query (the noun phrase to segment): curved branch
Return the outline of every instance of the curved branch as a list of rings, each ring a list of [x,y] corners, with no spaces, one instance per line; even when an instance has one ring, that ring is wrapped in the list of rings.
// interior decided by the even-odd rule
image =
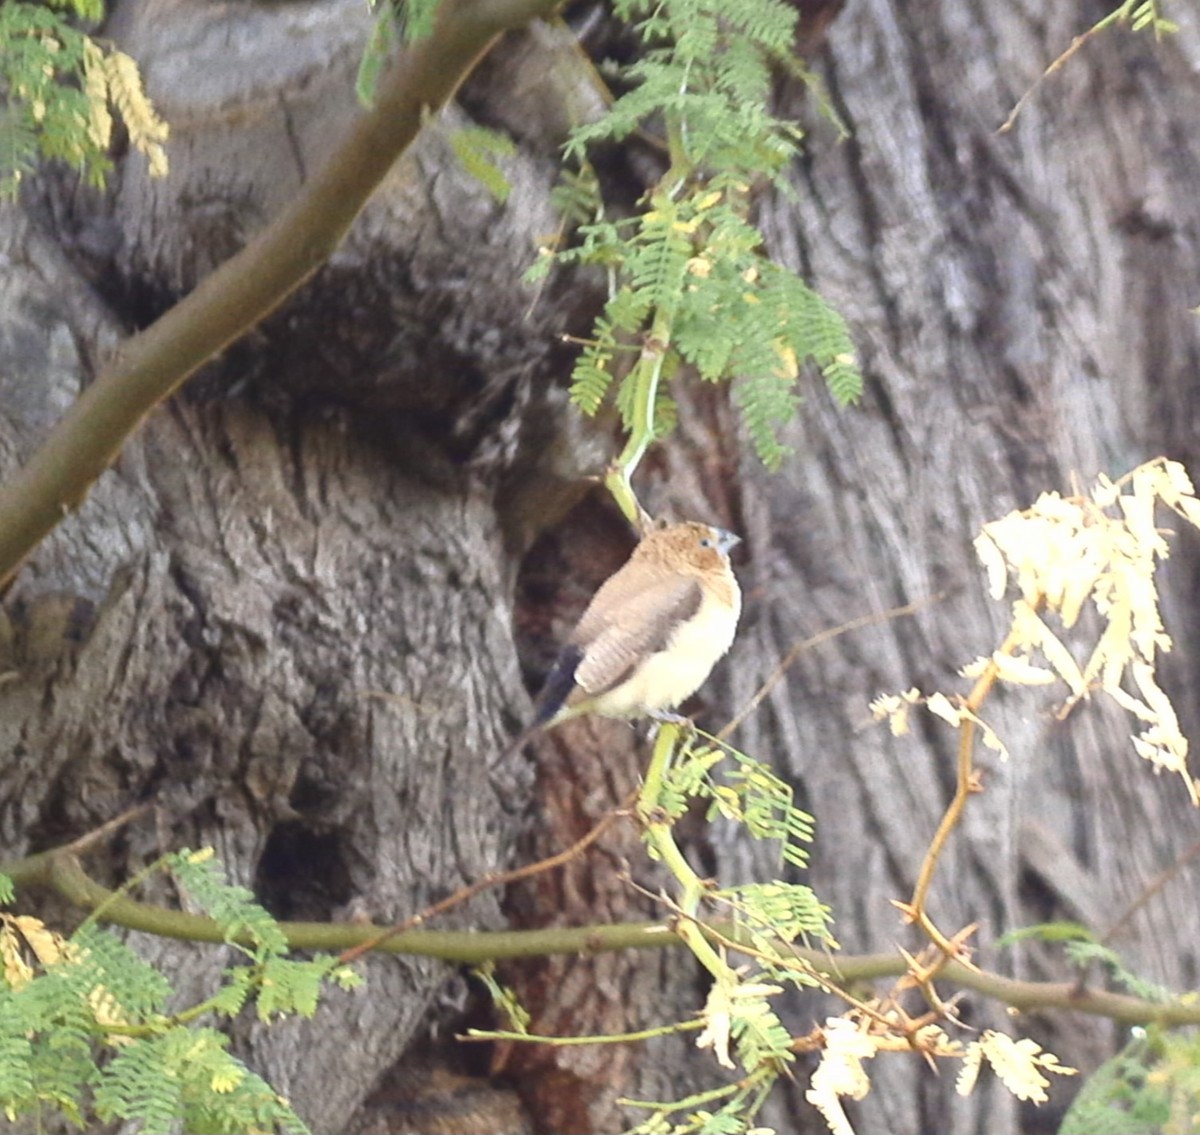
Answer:
[[[149,412],[201,366],[257,324],[311,276],[335,250],[375,187],[415,138],[428,114],[445,104],[502,31],[554,11],[560,0],[459,0],[442,5],[433,34],[408,48],[390,67],[381,81],[374,107],[361,113],[341,144],[293,202],[262,232],[148,328],[123,343],[114,362],[87,388],[23,468],[0,488],[0,587],[9,580],[23,560],[63,518],[82,504],[91,488]]]

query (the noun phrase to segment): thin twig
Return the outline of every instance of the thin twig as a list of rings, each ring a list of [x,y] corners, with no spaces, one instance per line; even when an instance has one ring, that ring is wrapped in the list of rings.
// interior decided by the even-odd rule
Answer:
[[[977,728],[975,718],[999,676],[999,667],[993,655],[963,703],[968,713],[963,717],[960,727],[956,785],[956,791],[930,843],[921,866],[911,901],[906,905],[897,903],[910,919],[918,924],[943,952],[947,958],[956,956],[954,942],[943,934],[930,919],[925,908],[928,895],[938,861],[948,839],[960,821],[968,798],[976,789],[973,767],[973,753]],[[1007,655],[1019,644],[1022,635],[1012,629],[996,654]]]
[[[151,810],[152,804],[144,803],[132,807],[94,829],[83,834],[58,850],[79,855],[84,854],[115,832]]]
[[[996,133],[1005,133],[1010,131],[1023,108],[1047,78],[1063,68],[1070,59],[1092,38],[1112,24],[1125,17],[1129,4],[1123,4],[1118,8],[1079,35],[1073,38],[1067,49],[1054,59],[1020,97]]]
[[[616,820],[628,814],[623,808],[608,813],[587,833],[568,848],[554,855],[506,872],[490,873],[403,921],[382,931],[366,941],[343,952],[339,958],[340,963],[349,964],[364,954],[379,947],[392,938],[415,928],[432,918],[445,913],[485,890],[506,886],[521,880],[564,865],[576,858],[610,828]]]
[[[1200,841],[1196,841],[1183,852],[1172,865],[1162,871],[1144,887],[1138,896],[1126,907],[1115,921],[1099,937],[1100,943],[1107,943],[1124,929],[1135,913],[1166,886],[1186,865],[1200,856]]]
[[[465,1042],[487,1042],[496,1041],[543,1044],[553,1047],[579,1046],[601,1044],[633,1043],[686,1031],[702,1029],[706,1023],[702,1020],[690,1020],[623,1033],[581,1036],[559,1037],[502,1030],[487,1030],[471,1029],[465,1034],[458,1034],[455,1039]]]
[[[718,739],[725,739],[735,731],[758,707],[785,675],[787,671],[801,655],[811,649],[848,632],[914,614],[942,600],[947,593],[943,591],[932,596],[878,613],[861,616],[803,639],[794,644],[746,704],[716,735]]]

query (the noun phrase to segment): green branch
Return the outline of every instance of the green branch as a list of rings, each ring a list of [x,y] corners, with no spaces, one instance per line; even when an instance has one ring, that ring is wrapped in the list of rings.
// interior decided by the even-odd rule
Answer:
[[[560,0],[469,0],[442,5],[433,34],[407,48],[383,77],[373,108],[362,113],[324,166],[272,223],[147,329],[124,342],[114,362],[91,383],[27,463],[0,490],[0,585],[9,580],[22,561],[64,517],[80,507],[94,483],[116,458],[126,441],[155,406],[175,391],[197,369],[261,321],[304,283],[335,250],[372,192],[418,134],[428,114],[444,105],[501,32],[553,11]]]
[[[476,965],[493,960],[607,952],[624,949],[658,949],[682,945],[675,928],[661,921],[516,931],[408,931],[388,937],[378,948],[379,952],[439,958],[450,963]],[[94,912],[100,921],[173,939],[221,944],[229,940],[221,925],[208,917],[176,911],[124,897],[92,880],[83,870],[74,854],[58,849],[0,865],[0,873],[10,877],[19,889],[39,887],[54,891],[80,909]],[[1124,1026],[1157,1024],[1167,1028],[1200,1024],[1200,1005],[1177,1002],[1162,1004],[1127,995],[1083,987],[1077,982],[1056,983],[1023,981],[949,962],[940,973],[940,981],[977,992],[1023,1012],[1054,1009],[1107,1018]],[[845,985],[895,978],[907,972],[910,961],[900,954],[834,955],[822,950],[789,947],[782,957],[803,959],[817,973]],[[291,950],[337,951],[347,950],[380,934],[381,927],[354,923],[283,922],[278,923]],[[710,927],[695,923],[715,940],[738,942],[745,931],[725,921]],[[252,941],[235,935],[233,941],[250,946]]]
[[[704,884],[694,871],[673,837],[673,819],[664,812],[659,801],[663,780],[680,739],[681,727],[674,723],[662,723],[659,729],[650,763],[636,807],[637,813],[645,825],[646,837],[652,856],[660,860],[680,885],[679,915],[674,924],[674,932],[717,981],[736,982],[736,974],[704,934],[696,916],[704,890]]]
[[[669,344],[671,325],[669,316],[659,307],[635,369],[629,380],[634,385],[629,426],[629,435],[625,447],[613,463],[605,479],[606,486],[628,520],[642,531],[647,527],[647,518],[632,487],[632,475],[655,437],[655,413],[662,371]]]

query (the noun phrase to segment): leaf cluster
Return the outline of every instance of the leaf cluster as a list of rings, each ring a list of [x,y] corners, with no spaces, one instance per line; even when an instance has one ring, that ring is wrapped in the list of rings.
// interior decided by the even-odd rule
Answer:
[[[719,816],[743,826],[752,838],[779,842],[783,862],[802,868],[813,833],[813,819],[795,806],[791,787],[763,764],[709,736],[697,732],[702,741],[679,745],[655,784],[653,816],[647,838],[651,853],[668,865],[682,887],[678,917],[689,921],[682,936],[713,978],[700,1018],[703,1027],[696,1046],[710,1050],[720,1066],[744,1072],[739,1083],[674,1103],[638,1103],[652,1113],[635,1131],[716,1132],[748,1130],[776,1080],[795,1059],[795,1042],[770,1000],[789,986],[829,986],[789,948],[798,938],[836,948],[830,932],[830,912],[809,887],[780,880],[723,888],[703,887],[678,854],[668,828],[695,800],[706,803],[710,819]],[[707,939],[692,934],[693,898],[703,890],[704,907],[732,917],[736,942],[717,933],[717,951]],[[733,948],[751,960],[735,969],[725,956]]]
[[[1200,785],[1187,768],[1188,744],[1172,702],[1156,676],[1159,656],[1173,648],[1160,611],[1156,572],[1171,550],[1155,514],[1165,508],[1188,524],[1200,528],[1200,503],[1186,470],[1177,462],[1158,457],[1114,481],[1101,476],[1091,493],[1067,497],[1048,491],[1029,507],[986,524],[974,543],[995,600],[1016,589],[1009,635],[1003,648],[964,667],[964,676],[1023,687],[1064,683],[1070,693],[1058,714],[1063,718],[1077,705],[1100,693],[1114,701],[1136,721],[1139,731],[1131,738],[1135,752],[1157,770],[1178,774],[1194,804],[1200,805]],[[1007,757],[1003,741],[970,706],[938,692],[927,696],[914,689],[901,694],[883,695],[871,704],[876,718],[889,720],[893,734],[907,733],[909,708],[919,703],[956,728],[968,722],[982,731],[985,743]],[[1081,616],[1089,610],[1099,633],[1084,636]],[[1085,658],[1077,659],[1078,643],[1069,646],[1068,631],[1085,643]]]
[[[1200,1124],[1200,1041],[1196,1036],[1137,1029],[1122,1051],[1099,1067],[1082,1086],[1059,1126],[1059,1135],[1147,1135],[1195,1131]]]
[[[617,384],[616,401],[627,431],[635,431],[639,369],[657,358],[667,379],[685,366],[708,382],[732,382],[745,427],[762,461],[775,468],[786,455],[777,432],[795,413],[800,364],[811,358],[840,402],[855,401],[862,388],[845,320],[793,272],[764,258],[762,234],[751,224],[753,186],[764,181],[778,185],[799,148],[801,131],[769,110],[772,63],[791,53],[797,13],[779,0],[743,0],[735,6],[710,0],[625,1],[614,5],[618,15],[632,22],[644,44],[641,56],[616,75],[626,89],[601,120],[576,127],[566,146],[567,159],[575,165],[557,197],[565,216],[578,224],[576,246],[556,251],[545,250],[529,276],[542,279],[556,263],[593,266],[608,274],[609,298],[577,362],[572,379],[572,399],[586,414],[595,414]],[[593,146],[655,131],[662,133],[670,165],[633,217],[611,216],[588,158]],[[649,430],[654,437],[670,429],[670,401],[657,396]]]
[[[1156,767],[1180,775],[1194,803],[1200,804],[1200,790],[1187,768],[1188,745],[1171,702],[1155,675],[1158,655],[1173,648],[1162,621],[1156,579],[1156,566],[1169,555],[1169,546],[1156,521],[1156,510],[1164,507],[1189,524],[1200,527],[1200,504],[1186,470],[1178,462],[1160,459],[1143,464],[1115,483],[1102,475],[1092,493],[1065,499],[1056,493],[1043,493],[1033,506],[986,525],[974,544],[987,572],[992,597],[1000,600],[1014,583],[1020,597],[1013,604],[1012,647],[968,670],[969,675],[990,664],[997,667],[1000,679],[1027,685],[1064,681],[1071,691],[1063,712],[1100,691],[1136,718],[1141,731],[1131,739],[1137,753]],[[1085,661],[1079,663],[1041,612],[1053,613],[1064,632],[1073,629],[1087,606],[1099,616],[1102,629]]]
[[[1056,921],[1023,927],[1004,934],[997,940],[997,946],[1002,947],[1030,939],[1042,941],[1063,943],[1065,959],[1080,971],[1080,981],[1086,979],[1093,968],[1099,966],[1109,973],[1112,979],[1133,996],[1150,1003],[1166,1004],[1176,999],[1176,995],[1170,990],[1139,975],[1131,970],[1120,953],[1106,944],[1098,934],[1086,926],[1074,921]]]
[[[356,80],[356,93],[361,105],[368,107],[372,106],[379,79],[388,61],[399,46],[412,43],[431,34],[440,0],[369,0],[369,5],[375,13],[375,24],[359,65]]]
[[[1179,25],[1162,15],[1161,6],[1156,0],[1125,0],[1108,19],[1123,22],[1128,22],[1134,31],[1150,30],[1157,36],[1176,33]]]
[[[0,7],[0,86],[5,97],[0,112],[0,197],[13,197],[23,176],[31,172],[39,160],[61,160],[79,169],[87,183],[101,187],[112,167],[108,154],[114,126],[110,108],[115,108],[123,120],[131,145],[148,157],[151,176],[164,176],[168,168],[164,146],[168,132],[145,94],[136,65],[130,57],[112,48],[106,50],[75,26],[75,20],[96,21],[104,14],[99,0],[68,0],[48,6],[19,0],[9,0]]]
[[[282,1014],[314,1015],[322,986],[329,981],[350,989],[359,979],[330,956],[304,961],[284,957],[287,947],[279,927],[244,888],[227,884],[210,851],[182,852],[161,861],[195,902],[221,923],[227,938],[249,961],[226,970],[221,988],[205,1002],[173,1015],[165,1011],[173,994],[168,980],[110,932],[89,921],[68,939],[30,916],[0,913],[0,1105],[9,1121],[43,1125],[55,1115],[81,1128],[119,1121],[134,1122],[146,1131],[223,1132],[305,1132],[306,1127],[287,1102],[229,1051],[229,1037],[215,1028],[197,1023],[204,1017],[233,1017],[253,998],[259,1018],[267,1022]]]
[[[664,775],[658,804],[673,818],[682,815],[693,799],[706,801],[710,821],[720,816],[735,823],[744,824],[752,839],[779,841],[781,860],[799,869],[808,865],[807,845],[813,841],[814,818],[794,805],[794,789],[765,764],[710,736],[697,732],[709,742],[685,747]]]

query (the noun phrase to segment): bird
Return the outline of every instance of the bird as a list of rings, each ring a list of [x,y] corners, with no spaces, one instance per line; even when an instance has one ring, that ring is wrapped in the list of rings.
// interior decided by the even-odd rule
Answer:
[[[644,716],[671,721],[672,711],[699,688],[733,643],[741,608],[741,594],[728,554],[741,540],[733,533],[696,521],[653,526],[637,544],[627,562],[601,585],[559,652],[536,700],[532,720],[505,749],[505,757],[518,751],[535,733],[586,713],[625,720]]]

